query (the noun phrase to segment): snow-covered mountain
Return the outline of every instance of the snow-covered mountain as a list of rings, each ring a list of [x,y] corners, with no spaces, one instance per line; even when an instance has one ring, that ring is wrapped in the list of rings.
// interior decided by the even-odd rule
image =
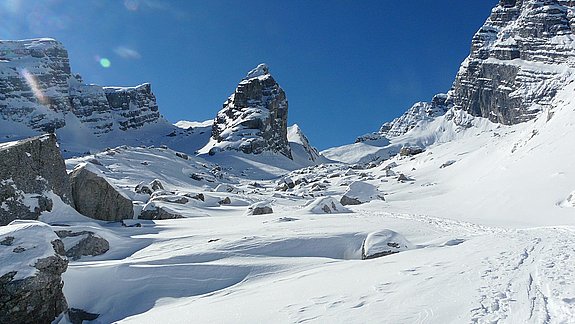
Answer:
[[[139,126],[95,134],[90,122],[67,112],[60,121],[58,106],[28,126],[29,131],[64,124],[56,133],[71,140],[69,129],[90,130],[96,140],[114,134],[146,135],[169,146],[133,146],[130,136],[123,136],[124,145],[61,161],[53,135],[0,145],[3,167],[0,171],[0,215],[8,222],[14,218],[11,207],[41,222],[18,220],[0,228],[0,322],[34,316],[51,319],[68,306],[68,311],[56,319],[57,324],[91,320],[97,323],[213,322],[446,323],[575,323],[575,174],[572,162],[575,144],[575,72],[571,26],[575,2],[551,0],[501,0],[473,40],[472,53],[463,63],[451,90],[427,103],[417,103],[400,117],[353,144],[317,153],[298,126],[286,127],[286,96],[262,64],[246,76],[213,122],[179,122],[174,126],[145,121]],[[147,101],[149,88],[135,90],[100,89],[106,98],[94,94],[96,107],[122,107],[127,100]],[[0,126],[23,126],[28,119],[8,114]],[[35,291],[51,291],[50,302],[59,305],[46,310],[38,293],[29,293],[30,287]],[[202,151],[197,155],[178,150],[177,145]],[[24,171],[13,161],[32,161]],[[109,92],[122,98],[112,104]],[[122,118],[112,113],[114,126]],[[24,102],[29,93],[14,102]]]

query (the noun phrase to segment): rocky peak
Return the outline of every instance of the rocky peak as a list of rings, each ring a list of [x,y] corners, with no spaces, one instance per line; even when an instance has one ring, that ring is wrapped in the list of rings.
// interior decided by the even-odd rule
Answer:
[[[232,150],[241,151],[247,154],[259,154],[265,151],[279,153],[291,159],[293,159],[287,137],[287,122],[288,104],[285,93],[269,72],[269,68],[265,64],[261,64],[247,74],[247,75],[239,84],[234,92],[223,105],[223,109],[219,111],[213,124],[211,141],[204,149],[209,150],[209,154],[214,154],[218,151],[225,150]]]

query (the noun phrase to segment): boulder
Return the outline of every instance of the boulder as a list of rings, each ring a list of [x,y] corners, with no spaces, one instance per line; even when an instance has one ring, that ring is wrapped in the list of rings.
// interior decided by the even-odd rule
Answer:
[[[102,176],[99,171],[93,165],[83,164],[76,167],[70,175],[72,187],[72,194],[77,211],[84,215],[95,219],[109,221],[118,221],[125,219],[133,218],[134,214],[132,201],[123,195]]]
[[[4,242],[0,247],[0,323],[50,323],[67,310],[67,303],[62,290],[63,284],[61,275],[67,270],[68,262],[64,256],[63,244],[47,224],[35,221],[16,221],[6,226],[0,227],[0,242]]]
[[[346,191],[340,200],[342,205],[357,205],[369,202],[373,200],[385,200],[383,194],[375,186],[363,181],[356,181],[351,183]]]
[[[345,207],[333,197],[321,197],[316,199],[307,206],[306,205],[305,211],[314,214],[331,214],[348,213],[352,213],[352,211]]]
[[[77,260],[84,256],[97,256],[106,253],[110,247],[108,241],[94,233],[90,231],[84,231],[74,232],[70,230],[61,230],[55,232],[63,242],[66,256],[73,260]]]
[[[167,207],[156,203],[157,202],[150,202],[145,205],[138,219],[151,220],[157,220],[176,219],[185,218],[179,214]]]
[[[54,203],[50,195],[50,191],[61,198],[64,203],[73,205],[70,184],[63,159],[60,152],[55,135],[50,134],[19,141],[0,144],[0,225],[5,225],[16,219],[36,220],[43,211],[51,211]]]
[[[404,237],[396,232],[387,229],[368,234],[362,245],[362,260],[377,258],[413,249],[415,246]]]
[[[417,146],[405,146],[401,148],[399,153],[401,157],[402,156],[409,157],[409,156],[413,156],[419,154],[420,154],[424,151],[421,147]]]
[[[270,203],[263,201],[265,202],[260,202],[253,204],[249,206],[247,211],[247,215],[257,215],[272,214],[273,210]]]

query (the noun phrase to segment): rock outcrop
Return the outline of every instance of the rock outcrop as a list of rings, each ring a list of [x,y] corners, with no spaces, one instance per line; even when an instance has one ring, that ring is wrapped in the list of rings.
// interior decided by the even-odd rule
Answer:
[[[203,150],[213,154],[223,150],[232,150],[241,151],[247,154],[259,154],[265,151],[279,153],[291,159],[292,155],[287,136],[287,124],[288,104],[285,93],[269,72],[268,67],[264,64],[260,64],[241,81],[235,91],[224,104],[222,110],[218,114],[213,123],[211,141]]]
[[[6,226],[0,227],[0,323],[50,323],[67,309],[67,303],[62,290],[63,284],[61,275],[66,271],[68,262],[63,255],[63,244],[49,226],[43,223],[32,221],[18,221]]]
[[[72,188],[72,194],[75,205],[77,211],[84,215],[95,219],[109,221],[118,221],[125,219],[133,218],[134,214],[132,201],[123,195],[103,177],[99,175],[99,172],[91,164],[83,164],[76,167],[70,175],[70,180]]]
[[[16,219],[36,220],[42,212],[51,210],[54,205],[50,193],[59,196],[64,203],[73,205],[70,185],[63,158],[54,135],[44,135],[24,140],[0,144],[0,225],[5,225]]]
[[[75,232],[70,230],[55,231],[58,236],[64,243],[65,255],[73,260],[77,260],[84,256],[97,256],[106,253],[110,247],[108,241],[91,231],[79,231]]]
[[[76,117],[96,136],[118,130],[123,131],[155,122],[161,119],[154,96],[148,83],[136,87],[122,88],[103,87],[84,84],[80,75],[72,75],[67,51],[61,43],[55,40],[48,38],[17,41],[0,41],[0,118],[23,124],[34,130],[45,132],[53,132],[66,126],[66,120],[70,115]]]

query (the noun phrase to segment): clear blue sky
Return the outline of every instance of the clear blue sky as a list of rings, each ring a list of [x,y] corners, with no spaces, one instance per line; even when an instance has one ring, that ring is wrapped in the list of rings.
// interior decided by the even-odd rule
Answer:
[[[352,142],[359,135],[377,130],[382,123],[400,115],[416,101],[429,100],[435,93],[448,91],[462,60],[468,55],[472,36],[489,15],[498,0],[408,0],[402,1],[380,0],[276,0],[179,0],[33,0],[0,0],[0,39],[16,39],[42,37],[52,37],[62,41],[69,51],[73,71],[81,74],[85,82],[103,85],[135,85],[145,82],[151,83],[162,113],[170,121],[212,119],[243,76],[259,63],[266,62],[275,78],[285,90],[289,101],[289,124],[298,123],[316,147],[321,149]],[[110,66],[106,68],[101,65],[101,58],[109,59]]]

